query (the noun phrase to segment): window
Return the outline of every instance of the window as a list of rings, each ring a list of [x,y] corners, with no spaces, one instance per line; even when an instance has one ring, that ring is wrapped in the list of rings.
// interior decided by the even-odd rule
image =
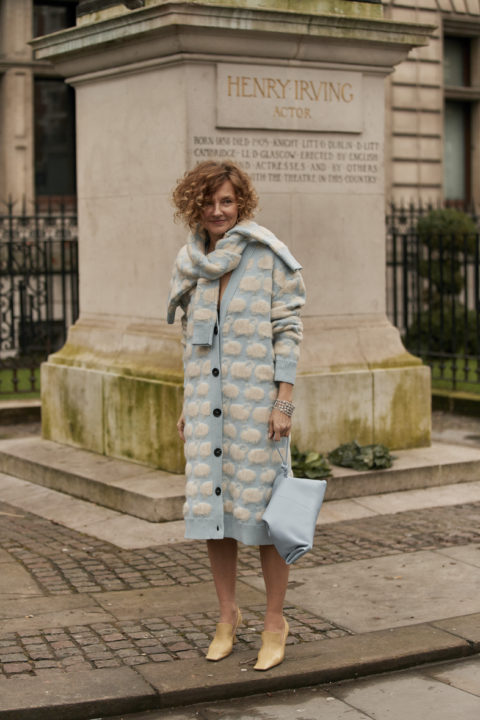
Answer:
[[[76,15],[76,2],[58,1],[50,0],[50,2],[39,0],[35,0],[34,4],[33,23],[33,36],[36,37],[52,33],[75,25]]]
[[[65,84],[63,78],[53,77],[51,71],[45,76],[38,75],[34,79],[34,140],[35,190],[37,198],[74,198],[76,191],[75,145],[75,98],[73,89]],[[52,33],[75,25],[77,2],[50,0],[34,0],[33,33],[35,37]]]
[[[466,204],[470,199],[470,104],[454,101],[446,101],[444,111],[444,190],[446,200],[451,203]]]
[[[443,59],[444,79],[444,190],[446,203],[462,206],[469,204],[473,198],[473,180],[472,176],[473,158],[472,128],[474,124],[473,120],[480,96],[479,88],[475,87],[477,79],[473,61],[476,39],[470,37],[453,35],[444,37],[444,54]]]
[[[454,86],[461,87],[470,85],[470,38],[448,37],[444,37],[444,82],[446,86]]]
[[[75,175],[75,120],[74,91],[61,79],[35,78],[35,87],[34,109],[35,115],[35,187],[37,196],[74,196],[76,191]]]

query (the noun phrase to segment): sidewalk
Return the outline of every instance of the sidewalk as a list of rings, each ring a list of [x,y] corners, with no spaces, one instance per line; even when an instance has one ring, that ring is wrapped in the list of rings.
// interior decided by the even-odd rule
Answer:
[[[104,513],[115,512],[6,475],[0,477],[0,718],[79,720],[321,683],[480,653],[480,481],[331,502],[323,508],[314,551],[292,568],[286,612],[291,628],[285,663],[265,674],[252,671],[260,639],[264,598],[257,551],[241,546],[239,558],[239,599],[245,620],[233,655],[216,665],[202,659],[216,624],[216,604],[204,544],[182,541],[182,523],[169,523],[162,527],[162,541],[151,523],[133,518],[126,538],[124,523],[115,538],[115,516],[110,517],[109,543],[103,537]],[[437,431],[447,440],[480,446],[480,422],[437,416]],[[0,436],[11,437],[9,428],[3,427]],[[11,431],[20,437],[22,429],[17,427]]]

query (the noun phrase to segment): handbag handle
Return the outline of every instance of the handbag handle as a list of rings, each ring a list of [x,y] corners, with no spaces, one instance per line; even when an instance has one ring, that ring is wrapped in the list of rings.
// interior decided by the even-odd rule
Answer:
[[[283,472],[286,477],[288,476],[288,456],[289,440],[289,436],[286,436],[285,441],[286,441],[285,446],[285,458],[279,448],[279,443],[276,442],[275,445],[276,449],[279,454],[282,461],[281,467]]]

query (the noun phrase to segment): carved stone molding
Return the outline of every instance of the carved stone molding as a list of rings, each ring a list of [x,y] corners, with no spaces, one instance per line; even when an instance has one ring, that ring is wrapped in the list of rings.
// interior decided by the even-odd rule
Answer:
[[[119,4],[119,0],[80,0],[77,9],[77,17],[85,14],[102,10]],[[137,9],[144,6],[146,0],[121,0],[123,5],[132,10]]]

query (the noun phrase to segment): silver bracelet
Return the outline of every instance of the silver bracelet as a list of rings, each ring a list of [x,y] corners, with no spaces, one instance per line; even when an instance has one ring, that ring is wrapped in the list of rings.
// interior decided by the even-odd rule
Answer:
[[[273,407],[290,417],[292,416],[295,408],[295,405],[291,402],[284,400],[277,399],[274,403]]]

